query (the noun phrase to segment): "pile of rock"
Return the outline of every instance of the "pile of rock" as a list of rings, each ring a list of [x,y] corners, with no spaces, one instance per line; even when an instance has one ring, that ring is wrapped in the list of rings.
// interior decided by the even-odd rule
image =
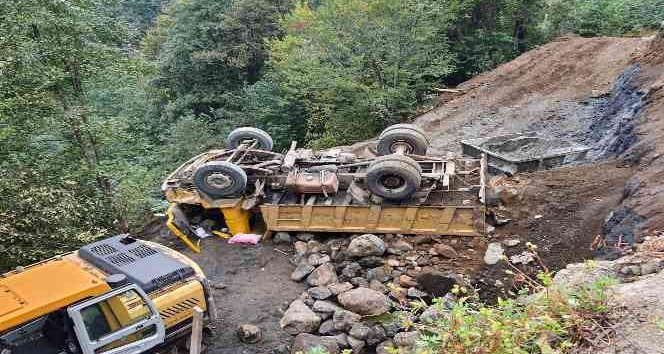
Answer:
[[[445,296],[455,284],[468,286],[461,275],[439,271],[436,265],[443,258],[459,257],[457,251],[451,246],[434,242],[432,237],[418,236],[406,238],[395,235],[378,236],[371,234],[357,235],[346,238],[335,238],[322,241],[310,234],[298,234],[294,246],[296,254],[292,257],[296,267],[291,276],[293,281],[304,281],[309,287],[299,298],[290,303],[281,320],[281,328],[296,337],[290,353],[305,352],[313,346],[325,347],[331,353],[339,353],[341,349],[351,348],[354,353],[362,353],[375,349],[376,353],[385,353],[388,347],[413,347],[417,333],[404,327],[405,323],[418,321],[423,318],[434,319],[438,310],[432,307],[417,318],[411,315],[406,306],[409,300],[426,299]],[[275,241],[284,242],[292,239],[289,234],[279,233],[275,237]]]

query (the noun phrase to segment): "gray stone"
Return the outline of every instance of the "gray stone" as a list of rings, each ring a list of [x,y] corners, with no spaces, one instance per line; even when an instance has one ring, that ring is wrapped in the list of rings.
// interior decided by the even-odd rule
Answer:
[[[503,241],[503,244],[508,247],[514,247],[520,244],[522,242],[518,239],[509,239]]]
[[[312,272],[314,271],[315,267],[310,265],[303,261],[298,264],[298,265],[295,270],[291,273],[291,279],[295,281],[300,281],[306,277]]]
[[[412,288],[409,288],[407,293],[408,297],[415,298],[423,298],[428,296],[429,295],[425,292],[414,287],[410,287]]]
[[[389,291],[385,285],[381,282],[377,280],[372,280],[369,285],[369,288],[376,291],[380,292],[384,294],[387,294]]]
[[[335,311],[333,317],[334,328],[343,331],[347,331],[351,329],[354,324],[360,321],[362,317],[360,315],[346,310],[340,309]]]
[[[420,320],[424,323],[432,323],[440,319],[445,315],[444,306],[436,304],[430,306],[419,316]]]
[[[326,264],[321,265],[311,272],[307,278],[307,282],[312,286],[324,286],[338,282],[338,280],[334,266],[329,263],[324,263]]]
[[[444,244],[436,244],[435,246],[434,244],[434,249],[437,254],[446,258],[451,258],[449,259],[455,258],[459,255],[458,254],[451,246]]]
[[[319,328],[318,332],[322,335],[334,335],[339,333],[339,331],[334,328],[334,323],[332,319],[329,319],[322,323]]]
[[[358,274],[362,269],[362,268],[358,263],[354,262],[347,264],[342,270],[341,273],[348,278],[353,278],[357,276]]]
[[[345,283],[336,283],[328,285],[328,288],[334,296],[335,296],[346,291],[353,289],[353,285],[352,284],[348,282],[343,282]]]
[[[331,336],[327,336],[324,338],[329,338],[335,340],[337,344],[340,348],[348,348],[349,346],[347,338],[347,335],[344,333],[339,333],[339,334]]]
[[[295,241],[294,247],[296,254],[301,257],[302,256],[306,255],[307,251],[307,245],[306,243],[301,241],[297,241],[296,243]]]
[[[390,350],[394,348],[394,345],[393,340],[389,339],[382,342],[376,346],[376,354],[390,354],[393,352]]]
[[[323,300],[328,298],[332,296],[332,294],[328,287],[324,286],[319,286],[317,287],[313,287],[308,289],[307,291],[309,295],[310,296],[315,299]]]
[[[317,253],[312,253],[307,259],[307,263],[313,266],[316,266],[321,265],[325,263],[331,262],[331,260],[330,256]]]
[[[280,321],[280,327],[285,331],[291,334],[295,335],[299,333],[311,333],[317,330],[322,319],[315,313],[301,300],[299,299],[292,302]]]
[[[385,267],[377,267],[375,268],[369,269],[367,272],[366,279],[370,282],[373,280],[377,280],[380,282],[385,282],[391,280],[391,275],[383,268]]]
[[[371,332],[371,328],[363,323],[359,322],[361,323],[356,323],[353,325],[348,333],[351,336],[358,339],[365,340],[368,338]]]
[[[249,324],[244,324],[239,327],[236,333],[238,337],[242,342],[247,343],[251,343],[251,344],[259,342],[262,338],[262,332],[259,327]]]
[[[308,253],[322,253],[326,254],[330,253],[330,251],[329,246],[315,240],[311,240],[307,242],[307,249]]]
[[[351,279],[350,278],[350,283],[358,287],[368,288],[369,287],[369,283],[365,278],[361,277],[356,277]]]
[[[327,320],[331,318],[333,314],[333,312],[316,312],[316,313],[321,319],[323,321]],[[313,305],[312,306],[313,308]]]
[[[661,262],[659,260],[655,260],[653,259],[641,265],[641,273],[642,275],[646,275],[656,273],[658,273],[662,268]]]
[[[296,234],[296,238],[300,241],[307,242],[313,240],[315,237],[315,235],[311,233],[305,233],[301,232]]]
[[[304,353],[308,353],[312,349],[317,347],[321,347],[325,349],[330,354],[339,354],[340,350],[336,340],[328,337],[323,337],[304,333],[300,333],[295,339],[292,346],[291,353],[293,354]]]
[[[312,307],[314,311],[321,312],[327,312],[332,313],[342,309],[341,307],[330,301],[322,300],[316,300]]]
[[[292,239],[289,233],[285,232],[277,232],[273,237],[273,242],[276,244],[282,244],[286,243],[288,244],[292,243]]]
[[[414,322],[415,318],[411,312],[405,311],[396,311],[398,312],[391,313],[387,320],[382,321],[381,325],[385,332],[387,337],[394,337],[397,333],[406,329],[404,325],[406,323],[410,323]]]
[[[378,325],[373,325],[371,329],[369,336],[365,339],[368,345],[372,346],[377,344],[387,339],[387,336],[385,331],[382,326]]]
[[[402,332],[395,335],[393,339],[393,342],[396,347],[411,348],[415,346],[419,334],[415,331],[410,332]]]
[[[352,350],[353,354],[359,354],[364,352],[364,349],[366,345],[365,341],[351,336],[347,336],[347,339],[350,346]]]
[[[396,242],[392,243],[388,249],[387,250],[388,253],[395,254],[400,254],[414,249],[413,246],[409,243],[405,241],[401,240],[397,240]]]
[[[390,302],[387,296],[377,291],[367,288],[358,288],[343,293],[338,296],[339,303],[347,310],[363,315],[378,315],[389,311],[390,307]]]
[[[364,234],[353,239],[350,243],[348,247],[348,251],[351,256],[356,257],[376,256],[380,256],[384,254],[386,248],[383,240],[375,235],[371,234]]]
[[[385,262],[385,261],[382,257],[374,256],[368,256],[370,257],[365,257],[360,259],[357,261],[362,267],[369,268],[373,267],[382,266]]]
[[[498,263],[501,259],[504,254],[504,250],[500,242],[493,242],[488,245],[486,252],[484,256],[484,262],[488,265],[494,265]]]
[[[416,280],[409,276],[404,274],[399,277],[399,284],[400,286],[409,288],[417,286],[418,284]]]

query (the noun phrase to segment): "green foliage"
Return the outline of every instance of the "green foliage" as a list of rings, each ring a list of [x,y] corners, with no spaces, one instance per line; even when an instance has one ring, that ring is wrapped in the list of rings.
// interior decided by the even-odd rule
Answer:
[[[418,324],[417,329],[420,335],[418,342],[418,353],[448,353],[452,354],[488,353],[499,354],[566,353],[585,336],[584,328],[593,328],[595,323],[602,322],[608,311],[609,287],[615,282],[607,278],[599,280],[572,291],[551,285],[539,288],[537,292],[519,300],[511,299],[499,299],[497,304],[493,306],[469,302],[467,298],[462,298],[447,315],[431,324]],[[542,274],[539,279],[550,279],[550,275]],[[439,302],[435,306],[441,306],[440,313],[446,313]]]
[[[271,70],[267,77],[275,93],[280,96],[277,105],[300,108],[294,112],[298,119],[291,119],[295,131],[304,131],[306,139],[312,146],[321,147],[360,140],[373,135],[385,126],[406,119],[432,84],[451,71],[452,56],[445,32],[446,25],[454,15],[438,2],[382,0],[369,2],[364,0],[331,0],[323,2],[314,10],[305,3],[300,3],[284,20],[285,36],[270,43],[271,56],[270,65]]]

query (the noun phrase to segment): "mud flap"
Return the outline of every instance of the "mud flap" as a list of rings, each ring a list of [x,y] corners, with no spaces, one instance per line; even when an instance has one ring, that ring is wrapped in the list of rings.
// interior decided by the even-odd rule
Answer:
[[[185,214],[176,203],[171,203],[167,212],[167,226],[169,230],[179,238],[192,250],[197,253],[201,253],[200,242],[200,238],[192,231]]]

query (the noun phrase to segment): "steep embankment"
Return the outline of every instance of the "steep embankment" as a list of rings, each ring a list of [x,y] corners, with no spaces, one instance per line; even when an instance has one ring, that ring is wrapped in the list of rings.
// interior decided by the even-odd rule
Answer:
[[[624,191],[620,188],[613,193],[618,196],[619,203],[601,231],[611,239],[624,235],[629,239],[641,234],[664,228],[664,185],[664,161],[660,157],[664,151],[664,92],[661,88],[664,81],[664,40],[655,38],[586,38],[571,37],[558,40],[526,53],[512,61],[466,82],[457,88],[463,93],[455,97],[442,97],[444,102],[416,119],[416,123],[431,132],[430,139],[436,153],[459,152],[461,140],[479,137],[530,131],[545,135],[568,139],[591,146],[590,162],[616,157],[633,171]],[[608,215],[594,215],[602,219]],[[546,173],[537,176],[546,179]]]

